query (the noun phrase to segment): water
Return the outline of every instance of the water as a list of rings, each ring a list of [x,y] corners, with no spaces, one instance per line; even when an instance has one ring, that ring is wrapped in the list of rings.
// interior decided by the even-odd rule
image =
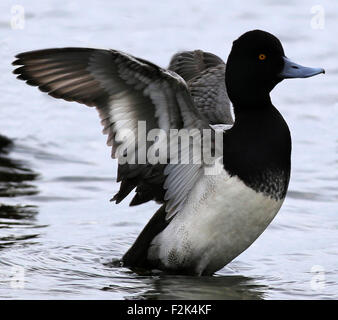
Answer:
[[[12,29],[10,23],[14,1],[4,0],[0,2],[0,85],[1,89],[0,134],[11,138],[14,144],[7,154],[1,153],[0,169],[0,298],[13,299],[96,299],[338,299],[338,231],[338,225],[337,96],[338,68],[336,62],[338,9],[335,1],[316,1],[325,12],[323,29],[313,29],[319,25],[308,1],[256,1],[255,5],[237,1],[174,1],[163,3],[156,1],[90,1],[36,1],[22,2],[25,10],[25,29]],[[55,100],[15,79],[11,72],[13,68],[10,64],[15,54],[28,50],[52,47],[72,46],[116,48],[150,60],[162,66],[166,66],[172,54],[180,50],[200,48],[217,54],[226,59],[234,39],[244,32],[255,28],[270,31],[281,39],[287,55],[300,64],[326,68],[326,74],[309,79],[283,81],[273,92],[272,99],[288,123],[293,137],[292,175],[288,196],[280,212],[266,231],[249,249],[212,277],[201,278],[158,274],[150,275],[137,275],[127,269],[113,267],[109,262],[122,256],[129,247],[158,206],[151,203],[129,209],[127,201],[117,206],[108,201],[119,187],[116,181],[116,163],[110,159],[110,150],[106,146],[95,110],[78,104]]]

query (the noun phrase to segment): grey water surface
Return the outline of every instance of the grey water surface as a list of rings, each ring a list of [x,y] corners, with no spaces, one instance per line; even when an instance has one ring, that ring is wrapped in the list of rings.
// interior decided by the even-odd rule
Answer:
[[[20,1],[2,0],[0,4],[0,166],[0,299],[338,299],[338,146],[337,142],[338,80],[338,6],[336,1],[242,1],[135,1],[65,1]],[[233,41],[245,31],[259,28],[273,33],[282,41],[287,56],[300,64],[326,68],[326,74],[307,79],[287,80],[277,86],[272,93],[272,100],[289,124],[293,140],[292,173],[288,196],[278,215],[258,240],[246,251],[212,277],[190,277],[159,274],[138,275],[127,269],[115,266],[110,262],[122,256],[158,207],[154,202],[130,208],[127,200],[117,206],[108,201],[119,187],[116,181],[116,162],[111,159],[96,111],[81,105],[54,99],[14,78],[11,63],[18,52],[53,47],[77,46],[119,49],[166,67],[172,54],[181,50],[200,49],[213,52],[226,60]],[[11,145],[4,136],[12,140]]]

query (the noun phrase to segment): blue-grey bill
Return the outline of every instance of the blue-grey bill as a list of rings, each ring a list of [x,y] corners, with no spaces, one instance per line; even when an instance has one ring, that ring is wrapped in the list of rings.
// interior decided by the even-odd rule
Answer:
[[[285,79],[290,78],[305,78],[314,76],[321,73],[325,73],[325,70],[322,68],[314,68],[302,66],[296,63],[285,57],[283,57],[284,61],[284,67],[282,71],[279,75],[281,77]]]

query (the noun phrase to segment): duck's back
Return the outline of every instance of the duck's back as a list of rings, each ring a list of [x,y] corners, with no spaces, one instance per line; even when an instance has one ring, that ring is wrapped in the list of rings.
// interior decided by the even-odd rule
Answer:
[[[226,66],[223,60],[219,57],[211,53],[200,50],[196,50],[194,51],[186,51],[178,53],[173,56],[169,65],[168,69],[173,71],[180,75],[187,83],[189,91],[193,99],[195,106],[204,117],[208,120],[210,124],[222,124],[233,125],[233,118],[231,112],[231,104],[226,90],[225,81],[225,70]]]

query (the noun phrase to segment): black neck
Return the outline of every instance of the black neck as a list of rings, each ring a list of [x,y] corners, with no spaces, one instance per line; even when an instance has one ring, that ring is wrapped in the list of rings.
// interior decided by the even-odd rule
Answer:
[[[262,112],[270,111],[274,107],[271,102],[270,95],[265,93],[259,94],[256,91],[256,94],[246,96],[247,95],[242,95],[241,99],[236,100],[236,99],[232,100],[234,108],[234,114],[238,121],[238,124],[241,124],[241,119],[247,116],[253,116],[257,115]]]
[[[269,95],[258,102],[234,104],[235,122],[234,126],[224,134],[224,145],[223,156],[224,168],[233,176],[237,176],[247,185],[258,192],[262,192],[274,198],[279,199],[285,197],[289,180],[290,170],[291,140],[290,133],[287,125],[280,113],[272,104]]]

